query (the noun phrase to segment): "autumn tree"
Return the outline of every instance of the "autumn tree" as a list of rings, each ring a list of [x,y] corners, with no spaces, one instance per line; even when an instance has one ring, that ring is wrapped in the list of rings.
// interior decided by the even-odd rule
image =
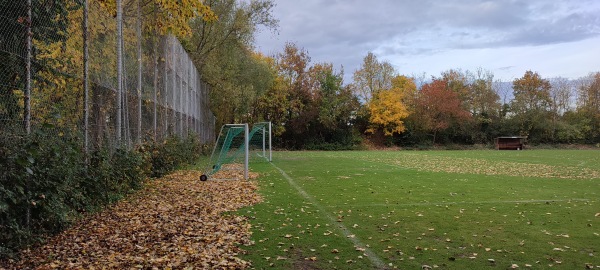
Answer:
[[[588,142],[595,143],[600,143],[600,72],[596,72],[588,75],[580,80],[580,84],[578,88],[578,111],[582,118],[580,121],[583,131],[586,135]]]
[[[575,94],[573,90],[574,86],[572,81],[566,78],[560,77],[549,79],[551,85],[550,94],[551,103],[550,104],[551,110],[554,114],[558,115],[562,115],[566,112],[572,109],[572,100]]]
[[[27,1],[0,0],[0,42],[1,46],[0,55],[0,119],[16,119],[23,113],[21,100],[23,96],[26,82],[26,41],[28,20],[27,15]],[[69,1],[57,0],[45,5],[32,5],[31,27],[33,40],[44,40],[48,43],[54,43],[65,39],[66,30],[71,23],[67,18]],[[40,63],[34,60],[32,62],[34,72],[42,69]],[[4,128],[8,121],[0,121],[0,129]],[[36,72],[32,76],[36,78]],[[36,52],[34,47],[34,57]]]
[[[193,35],[189,40],[185,40],[186,46],[198,63],[198,67],[202,69],[205,64],[209,64],[207,61],[211,54],[217,53],[218,49],[224,46],[237,46],[250,49],[254,40],[254,36],[261,25],[271,31],[276,31],[279,21],[272,16],[272,10],[275,5],[272,0],[256,0],[248,2],[241,2],[234,0],[209,0],[204,2],[219,19],[216,21],[194,20],[190,23],[193,30]]]
[[[288,112],[289,114],[288,131],[297,134],[301,134],[309,129],[309,120],[314,118],[318,114],[315,105],[315,94],[310,84],[309,70],[310,57],[307,51],[293,43],[285,43],[284,51],[278,54],[277,60],[277,64],[279,72],[287,84],[290,92],[290,106]]]
[[[370,119],[369,117],[370,126],[367,132],[374,133],[379,129],[383,130],[385,136],[391,136],[395,134],[399,134],[405,131],[404,119],[408,117],[409,111],[406,105],[406,97],[412,95],[416,90],[416,86],[413,80],[405,76],[399,75],[391,79],[391,88],[380,90],[373,95],[373,97],[367,105],[369,111]]]
[[[473,114],[483,114],[488,115],[495,112],[499,109],[498,104],[499,97],[495,92],[493,88],[493,74],[489,71],[479,68],[474,71],[456,69],[452,69],[442,72],[442,79],[447,81],[449,89],[456,93],[464,109],[469,111]]]
[[[547,128],[548,114],[551,102],[550,93],[551,86],[549,81],[543,78],[536,72],[526,71],[524,76],[513,81],[513,92],[514,98],[510,105],[515,118],[519,125],[520,135],[527,136],[532,136],[531,141],[537,142],[547,140],[551,135]]]
[[[154,33],[162,35],[168,34],[172,34],[180,38],[189,36],[192,32],[190,25],[191,20],[198,17],[205,21],[211,22],[217,20],[217,17],[210,7],[204,4],[204,1],[176,0],[124,0],[122,5],[124,17],[136,17],[138,6],[144,10],[142,17],[151,18],[155,22],[150,25]],[[105,11],[112,15],[112,18],[116,16],[116,0],[98,0],[97,2],[103,7]]]
[[[471,113],[479,115],[486,115],[488,116],[498,114],[500,109],[500,98],[494,89],[493,85],[494,83],[494,75],[489,71],[479,68],[473,73],[468,73],[469,82],[470,104],[471,102],[470,109]]]
[[[550,92],[551,86],[549,81],[542,78],[537,72],[527,71],[526,72],[523,77],[514,80],[513,83],[514,98],[513,105],[518,110],[526,111],[533,110],[546,110],[551,103],[550,96]]]
[[[564,120],[564,115],[575,107],[571,106],[571,100],[573,96],[573,91],[574,89],[572,81],[566,78],[558,77],[549,79],[551,86],[549,94],[550,94],[550,100],[549,111],[551,122],[551,142],[556,143],[573,142],[576,138],[582,136],[572,136],[580,132],[573,131],[577,128]]]
[[[500,124],[500,115],[501,109],[500,98],[493,88],[493,79],[494,77],[492,73],[479,68],[473,73],[467,71],[468,87],[470,95],[469,100],[469,106],[462,106],[468,108],[474,119],[473,123],[475,126],[469,131],[471,139],[476,143],[490,143],[499,133],[492,129]]]
[[[289,115],[288,111],[290,107],[290,90],[284,77],[279,74],[274,58],[272,57],[256,54],[268,65],[272,78],[271,82],[266,89],[266,91],[257,99],[255,107],[256,113],[262,120],[271,121],[273,125],[273,135],[277,137],[285,132],[285,123],[288,121]]]
[[[273,122],[277,141],[282,146],[295,149],[332,147],[345,149],[353,143],[351,120],[359,103],[348,87],[343,86],[343,71],[337,72],[331,63],[320,63],[310,66],[310,57],[306,51],[292,43],[288,43],[282,52],[277,55],[277,59],[265,57],[271,63],[274,77],[271,85],[259,99],[257,105],[257,112],[265,119]]]
[[[374,94],[383,89],[391,89],[391,81],[395,73],[393,66],[387,61],[380,62],[372,52],[370,52],[363,58],[363,62],[360,68],[354,72],[352,88],[354,92],[363,102],[367,103],[370,101]]]
[[[453,126],[461,126],[462,124],[470,122],[472,118],[471,114],[462,107],[458,94],[450,89],[446,80],[434,78],[432,82],[423,85],[416,101],[416,108],[413,120],[419,130],[429,133],[433,138],[431,142],[436,143],[438,138],[439,133],[443,132]]]
[[[282,132],[280,138],[286,148],[311,148],[328,149],[332,147],[336,149],[349,147],[353,142],[353,137],[351,121],[359,104],[356,98],[348,87],[343,86],[343,71],[336,72],[331,63],[318,63],[311,66],[308,52],[292,43],[287,43],[283,51],[277,55],[275,66],[277,70],[273,86],[260,100],[260,108],[272,118],[276,118]]]
[[[448,90],[456,94],[461,108],[465,111],[469,112],[472,117],[471,121],[459,123],[455,123],[448,129],[454,132],[454,141],[464,143],[487,143],[491,142],[492,138],[498,135],[494,128],[501,124],[500,118],[501,106],[499,102],[499,97],[494,88],[493,77],[493,73],[478,67],[475,71],[456,69],[452,69],[442,72],[440,79],[446,81]]]
[[[458,97],[461,102],[461,106],[467,110],[471,111],[472,101],[471,103],[472,97],[469,85],[469,78],[468,78],[470,74],[459,69],[451,69],[441,73],[441,78],[446,81],[449,89],[450,90],[456,93]]]
[[[278,21],[272,17],[271,10],[274,5],[273,1],[267,0],[253,1],[240,3],[234,0],[211,0],[203,2],[214,14],[219,19],[215,21],[209,21],[199,18],[192,20],[190,24],[193,34],[182,42],[205,80],[211,87],[209,92],[211,108],[217,119],[217,126],[228,123],[261,121],[262,116],[258,114],[257,105],[262,96],[268,91],[272,89],[276,72],[272,70],[273,65],[272,61],[264,56],[253,52],[252,43],[259,26],[263,26],[272,30],[276,29]]]

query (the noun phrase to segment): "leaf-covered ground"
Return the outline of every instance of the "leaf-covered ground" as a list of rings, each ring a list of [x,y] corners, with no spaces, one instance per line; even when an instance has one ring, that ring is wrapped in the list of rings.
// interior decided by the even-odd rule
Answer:
[[[43,245],[23,251],[20,261],[2,262],[0,269],[172,269],[242,269],[250,267],[250,263],[237,258],[242,251],[240,245],[250,245],[250,226],[246,218],[223,213],[260,202],[262,198],[255,192],[256,186],[253,181],[199,181],[200,171],[180,171],[160,179],[149,181],[144,189],[103,211],[83,219],[70,229],[50,239]]]
[[[596,168],[589,168],[578,166],[571,166],[559,164],[547,164],[535,163],[535,160],[523,161],[492,160],[475,157],[445,156],[430,155],[418,152],[414,153],[405,153],[391,157],[371,156],[366,156],[367,160],[383,163],[392,164],[406,168],[414,169],[422,171],[469,174],[494,175],[520,176],[525,177],[539,177],[569,179],[596,179],[600,178],[600,171]]]

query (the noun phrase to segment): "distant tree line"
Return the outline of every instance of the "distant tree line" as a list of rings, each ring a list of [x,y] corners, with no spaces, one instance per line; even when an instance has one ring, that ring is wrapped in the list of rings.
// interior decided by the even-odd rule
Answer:
[[[453,69],[431,77],[398,74],[388,62],[380,61],[371,53],[364,57],[361,67],[354,72],[352,83],[343,84],[343,70],[336,70],[332,63],[318,63],[311,65],[308,52],[289,42],[280,53],[271,57],[247,51],[255,66],[250,72],[264,77],[247,76],[247,84],[236,88],[229,94],[225,94],[216,87],[212,99],[213,109],[220,117],[221,122],[253,122],[267,120],[275,123],[278,146],[290,149],[351,149],[363,143],[390,146],[395,145],[408,147],[439,144],[492,144],[496,136],[526,136],[531,144],[595,144],[600,142],[600,73],[596,72],[575,80],[563,78],[544,78],[536,72],[528,71],[520,77],[511,82],[502,82],[494,79],[493,73],[483,69],[473,71]],[[252,88],[259,82],[261,88]],[[228,104],[224,108],[216,104]]]
[[[270,121],[274,123],[277,146],[290,149],[350,149],[365,143],[380,145],[416,146],[439,144],[491,144],[496,136],[527,136],[530,144],[556,144],[563,143],[596,144],[600,142],[600,73],[596,72],[575,80],[563,78],[544,78],[535,71],[529,71],[511,82],[502,82],[494,78],[494,73],[480,68],[475,71],[452,69],[435,76],[399,74],[389,62],[379,60],[372,52],[364,56],[362,65],[353,74],[351,82],[343,82],[344,70],[335,68],[333,63],[312,63],[308,52],[296,44],[287,43],[281,52],[269,57],[256,52],[252,44],[258,28],[262,26],[275,32],[279,24],[272,14],[273,0],[263,0],[240,3],[234,0],[213,0],[205,2],[219,19],[215,21],[197,20],[191,22],[192,36],[183,42],[201,70],[204,79],[212,86],[211,107],[217,118],[217,125],[228,123]]]

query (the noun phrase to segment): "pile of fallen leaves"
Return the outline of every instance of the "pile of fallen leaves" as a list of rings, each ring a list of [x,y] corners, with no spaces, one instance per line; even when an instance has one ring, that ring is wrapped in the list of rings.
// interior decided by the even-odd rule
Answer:
[[[243,217],[222,213],[258,203],[261,199],[256,192],[256,184],[251,181],[199,181],[200,172],[192,171],[180,171],[157,180],[149,181],[144,189],[100,213],[84,218],[73,227],[50,239],[44,245],[22,251],[20,261],[5,261],[0,264],[0,268],[13,269],[165,269],[173,268],[182,269],[241,269],[249,267],[250,263],[236,257],[242,251],[239,246],[252,244],[250,238],[250,223]]]
[[[245,180],[244,171],[244,165],[237,163],[231,163],[229,164],[223,164],[220,170],[219,170],[210,177],[210,179],[217,180]],[[249,179],[253,179],[259,176],[254,172],[248,172]]]

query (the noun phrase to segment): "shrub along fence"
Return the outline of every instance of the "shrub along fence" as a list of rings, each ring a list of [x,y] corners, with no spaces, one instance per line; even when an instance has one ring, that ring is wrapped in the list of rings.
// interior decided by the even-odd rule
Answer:
[[[19,248],[32,243],[45,235],[60,231],[81,213],[94,210],[141,186],[146,176],[159,176],[198,156],[202,145],[214,141],[214,116],[208,106],[208,87],[201,79],[195,67],[177,39],[157,32],[151,10],[144,10],[128,1],[127,9],[116,18],[101,5],[102,1],[20,1],[0,0],[0,257],[10,256]]]

